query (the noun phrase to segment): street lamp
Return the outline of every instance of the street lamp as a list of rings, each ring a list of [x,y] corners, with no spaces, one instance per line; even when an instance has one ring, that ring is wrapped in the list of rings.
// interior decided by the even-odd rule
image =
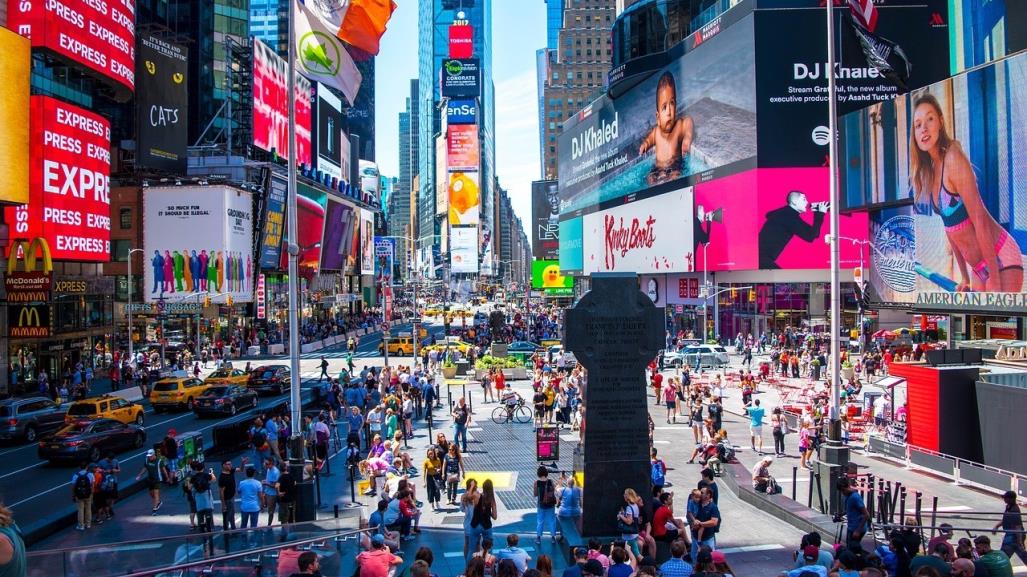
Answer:
[[[128,285],[127,311],[128,333],[128,354],[130,363],[135,364],[134,355],[133,335],[132,326],[132,286],[133,282],[132,277],[132,255],[137,252],[142,253],[145,251],[139,248],[129,248],[127,259]]]

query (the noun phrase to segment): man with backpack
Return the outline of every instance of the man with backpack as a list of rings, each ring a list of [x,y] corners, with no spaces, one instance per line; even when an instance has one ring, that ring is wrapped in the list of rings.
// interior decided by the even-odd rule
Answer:
[[[651,480],[654,492],[654,494],[658,487],[661,491],[666,484],[666,466],[662,459],[658,458],[656,448],[651,448]]]
[[[271,454],[270,450],[268,433],[261,418],[256,417],[249,431],[250,442],[254,452],[254,457],[253,461],[259,468]]]
[[[83,531],[89,529],[92,523],[92,507],[93,489],[95,481],[95,476],[89,471],[87,461],[82,461],[77,472],[72,477],[71,482],[72,500],[76,504],[77,514],[77,521],[76,530]]]

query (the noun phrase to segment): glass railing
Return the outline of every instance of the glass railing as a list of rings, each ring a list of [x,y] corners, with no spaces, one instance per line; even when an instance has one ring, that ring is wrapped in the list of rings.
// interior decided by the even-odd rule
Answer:
[[[356,528],[357,518],[348,517],[238,530],[96,545],[88,547],[30,552],[28,560],[28,577],[113,577],[138,576],[187,577],[205,575],[235,575],[253,577],[281,574],[278,566],[291,567],[286,576],[296,572],[295,559],[300,552],[310,550],[319,554],[324,577],[341,576],[344,565],[352,571],[351,561],[358,552],[360,529]]]

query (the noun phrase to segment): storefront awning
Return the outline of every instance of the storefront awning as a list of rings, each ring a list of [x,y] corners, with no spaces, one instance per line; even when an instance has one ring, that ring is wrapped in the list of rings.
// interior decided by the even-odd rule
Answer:
[[[890,389],[900,384],[905,384],[906,379],[902,377],[887,376],[875,382],[874,385],[884,388]]]

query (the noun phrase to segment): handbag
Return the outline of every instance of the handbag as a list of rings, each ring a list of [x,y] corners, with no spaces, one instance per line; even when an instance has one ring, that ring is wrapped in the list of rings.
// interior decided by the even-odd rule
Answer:
[[[617,516],[617,529],[622,534],[638,534],[638,519],[634,517],[632,523],[627,523],[623,521],[620,515]],[[624,510],[622,509],[620,514],[624,514]]]
[[[459,481],[459,475],[455,473],[447,475],[446,479],[448,483],[458,483]]]

